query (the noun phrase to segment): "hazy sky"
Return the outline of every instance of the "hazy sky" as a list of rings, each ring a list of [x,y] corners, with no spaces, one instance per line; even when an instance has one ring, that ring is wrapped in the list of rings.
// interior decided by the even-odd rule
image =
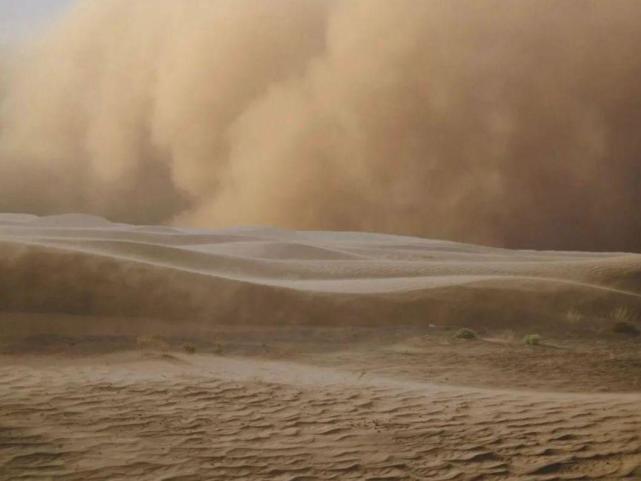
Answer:
[[[0,43],[6,43],[18,38],[54,16],[64,9],[73,0],[0,0]]]

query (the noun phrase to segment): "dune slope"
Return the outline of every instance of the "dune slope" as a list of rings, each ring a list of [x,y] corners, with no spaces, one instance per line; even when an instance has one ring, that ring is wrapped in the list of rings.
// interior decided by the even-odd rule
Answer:
[[[613,312],[641,310],[641,256],[621,253],[589,253],[514,251],[448,242],[378,234],[283,231],[265,228],[247,228],[211,231],[158,227],[141,227],[109,223],[103,219],[76,215],[41,218],[0,215],[0,310],[11,311],[176,319],[198,319],[208,323],[233,322],[270,322],[301,324],[383,323],[448,324],[464,322],[472,327],[497,328],[508,325],[535,326],[543,331],[563,327],[569,311],[581,315],[583,328],[604,326]]]

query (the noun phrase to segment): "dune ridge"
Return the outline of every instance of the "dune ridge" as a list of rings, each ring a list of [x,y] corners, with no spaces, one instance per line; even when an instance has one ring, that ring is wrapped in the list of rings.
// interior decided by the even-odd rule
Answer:
[[[583,327],[597,327],[615,309],[641,310],[641,258],[639,254],[517,251],[418,238],[372,234],[286,231],[261,227],[213,230],[148,227],[116,224],[90,216],[38,217],[0,216],[0,264],[4,274],[0,284],[0,309],[12,311],[62,313],[176,319],[197,319],[213,323],[230,321],[318,324],[347,323],[451,323],[467,319],[467,323],[496,327],[513,322],[553,327],[573,308],[589,312]]]

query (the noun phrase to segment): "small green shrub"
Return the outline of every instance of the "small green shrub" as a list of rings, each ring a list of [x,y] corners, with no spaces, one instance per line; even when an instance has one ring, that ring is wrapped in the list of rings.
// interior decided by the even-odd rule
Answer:
[[[476,332],[470,329],[466,328],[464,328],[457,330],[454,336],[454,337],[458,339],[470,340],[474,340],[478,339],[478,336]]]
[[[536,334],[527,334],[523,339],[523,343],[526,345],[532,346],[536,346],[541,344],[542,338],[540,335]]]

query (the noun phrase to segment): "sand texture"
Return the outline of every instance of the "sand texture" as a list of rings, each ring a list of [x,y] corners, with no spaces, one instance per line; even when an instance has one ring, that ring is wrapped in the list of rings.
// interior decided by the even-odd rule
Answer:
[[[641,335],[641,256],[632,254],[515,251],[432,240],[375,234],[283,231],[263,227],[212,231],[112,224],[100,218],[76,215],[41,218],[19,215],[1,215],[0,224],[0,480],[8,480],[400,480],[536,480],[641,479]],[[474,329],[475,339],[460,339],[460,328]],[[523,336],[538,334],[536,345],[525,345]]]

